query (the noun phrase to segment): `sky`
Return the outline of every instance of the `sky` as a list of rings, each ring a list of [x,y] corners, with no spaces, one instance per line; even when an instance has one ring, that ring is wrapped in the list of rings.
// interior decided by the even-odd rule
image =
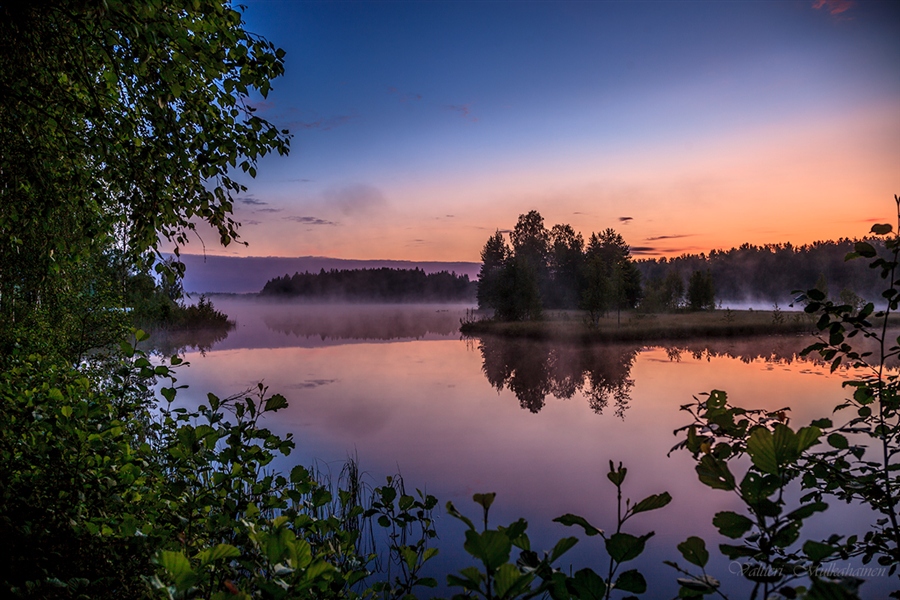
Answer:
[[[620,232],[637,257],[669,256],[752,243],[805,242],[865,235],[873,222],[895,221],[893,196],[900,188],[900,3],[859,0],[612,1],[574,2],[480,1],[430,2],[243,0],[246,28],[286,50],[285,72],[266,99],[253,98],[259,115],[293,133],[291,154],[261,159],[256,180],[242,179],[249,189],[234,202],[241,237],[249,246],[215,247],[215,235],[204,235],[207,253],[243,256],[324,256],[349,259],[478,261],[483,244],[494,231],[512,229],[519,215],[537,209],[548,227],[565,222],[585,235],[611,227]],[[198,243],[183,251],[201,252]]]

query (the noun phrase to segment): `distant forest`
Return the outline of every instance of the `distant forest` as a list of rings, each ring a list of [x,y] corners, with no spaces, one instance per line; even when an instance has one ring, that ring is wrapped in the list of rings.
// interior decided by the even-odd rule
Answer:
[[[295,297],[311,299],[337,299],[360,302],[468,301],[474,300],[478,284],[469,280],[468,275],[444,271],[428,274],[418,268],[410,269],[376,268],[377,269],[321,270],[317,273],[296,273],[292,276],[287,275],[269,280],[260,292],[261,296],[282,297]]]
[[[758,246],[749,244],[727,250],[713,250],[708,254],[685,254],[675,258],[647,259],[639,260],[635,263],[640,273],[645,295],[650,295],[670,277],[679,276],[685,281],[695,271],[710,273],[716,299],[720,301],[758,301],[785,303],[790,302],[793,290],[806,290],[816,287],[827,293],[835,301],[851,292],[868,300],[877,300],[884,284],[868,267],[868,261],[862,260],[845,261],[845,256],[854,250],[855,240],[843,238],[836,241],[820,241],[798,247],[789,243]],[[865,239],[878,249],[884,248],[879,239]]]

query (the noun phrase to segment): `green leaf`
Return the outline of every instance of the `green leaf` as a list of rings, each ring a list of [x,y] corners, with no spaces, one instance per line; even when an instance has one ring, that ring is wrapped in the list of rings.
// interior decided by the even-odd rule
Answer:
[[[525,532],[527,528],[527,522],[523,519],[519,519],[505,528],[501,527],[497,528],[506,534],[510,539],[513,545],[524,550],[530,550],[530,542]]]
[[[574,597],[580,600],[600,600],[604,598],[606,591],[606,585],[603,579],[592,570],[588,568],[577,571],[572,578],[566,579],[566,588]]]
[[[587,536],[603,535],[603,531],[595,527],[586,521],[583,517],[568,513],[552,520],[567,526],[577,525],[583,528]]]
[[[177,590],[182,591],[186,590],[192,586],[196,581],[196,575],[191,568],[190,562],[186,556],[180,552],[163,550],[159,553],[157,561],[165,570],[173,582]]]
[[[460,577],[455,575],[447,575],[447,581],[449,586],[456,586],[463,587],[468,590],[477,591],[485,577],[476,567],[466,567],[459,572],[464,577]]]
[[[221,543],[212,548],[202,551],[197,554],[197,558],[202,566],[204,566],[210,563],[227,558],[235,558],[240,556],[240,551],[233,545]]]
[[[672,499],[668,492],[664,492],[661,494],[655,494],[647,497],[636,504],[632,509],[632,514],[654,510],[661,508],[669,504]]]
[[[550,561],[552,562],[556,560],[575,545],[579,542],[578,538],[572,537],[568,537],[558,540],[550,554]]]
[[[490,493],[477,493],[473,495],[473,501],[481,505],[485,510],[489,509],[493,503],[496,497],[495,491]]]
[[[607,475],[608,479],[616,486],[620,486],[626,477],[627,472],[627,468],[623,467],[620,461],[618,468],[615,467],[613,461],[609,460],[609,472]]]
[[[784,518],[789,519],[805,519],[817,512],[824,512],[829,506],[823,502],[812,502],[804,505],[787,514]]]
[[[734,478],[725,462],[708,454],[703,456],[695,468],[700,481],[706,485],[714,489],[732,490],[736,487]]]
[[[716,514],[712,522],[718,529],[721,534],[732,539],[738,539],[753,527],[753,521],[747,517],[730,511],[723,511]]]
[[[803,551],[809,559],[815,562],[819,562],[830,556],[838,551],[838,549],[830,545],[812,540],[808,540],[803,545]]]
[[[641,573],[636,570],[629,570],[622,573],[617,579],[613,587],[617,589],[638,594],[644,593],[647,589],[647,582]]]
[[[855,243],[854,248],[855,252],[861,256],[865,258],[872,258],[877,255],[876,251],[872,245],[867,242],[861,241]]]
[[[276,411],[283,408],[287,407],[288,403],[284,396],[280,394],[274,394],[266,400],[264,411]]]
[[[771,540],[772,545],[779,548],[786,548],[792,544],[798,539],[802,521],[798,519],[798,520],[791,521],[776,531]]]
[[[702,568],[707,564],[709,557],[708,551],[706,549],[704,540],[696,536],[692,536],[678,545],[677,548],[684,558],[691,563]]]
[[[418,554],[416,550],[407,545],[399,546],[399,552],[402,558],[406,563],[407,566],[410,571],[413,571],[418,561]]]
[[[727,403],[727,394],[725,391],[717,390],[712,390],[706,402],[707,409],[721,409],[725,407]]]
[[[307,483],[311,481],[311,477],[309,471],[303,466],[298,465],[293,467],[290,473],[290,479],[291,483],[296,484],[303,483]]]
[[[747,449],[753,463],[756,467],[765,473],[774,474],[778,474],[779,470],[779,465],[772,433],[767,429],[760,427],[753,430],[747,444]]]
[[[886,235],[892,232],[892,224],[875,224],[870,228],[870,233],[877,235]]]
[[[802,452],[817,443],[821,434],[821,430],[815,426],[810,426],[808,427],[804,427],[797,431],[797,451]]]
[[[838,433],[833,433],[827,437],[828,444],[837,449],[846,449],[850,446],[846,437]]]
[[[500,566],[494,576],[494,586],[497,597],[501,598],[507,595],[510,590],[521,585],[521,580],[530,581],[534,575],[522,575],[514,564],[506,563]]]
[[[502,564],[508,562],[512,546],[510,539],[505,534],[498,531],[488,530],[481,533],[468,529],[465,533],[466,540],[463,548],[474,557],[482,561],[489,570],[493,571]]]
[[[642,553],[646,542],[655,533],[651,533],[638,537],[625,533],[617,533],[610,536],[606,541],[606,548],[609,555],[614,561],[621,563],[634,559]]]
[[[458,511],[450,500],[445,504],[445,510],[449,515],[462,521],[472,530],[476,529],[475,528],[473,522],[467,517]]]

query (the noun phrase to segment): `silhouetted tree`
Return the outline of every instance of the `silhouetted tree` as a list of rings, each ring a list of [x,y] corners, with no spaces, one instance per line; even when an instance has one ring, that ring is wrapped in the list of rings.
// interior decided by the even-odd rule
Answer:
[[[481,252],[482,265],[480,269],[477,294],[477,300],[479,307],[497,309],[500,301],[500,285],[503,270],[510,255],[510,250],[500,232],[496,231],[494,235],[489,238]]]
[[[696,270],[690,277],[688,288],[688,302],[690,309],[695,311],[702,310],[711,310],[715,308],[715,291],[713,283],[712,276],[708,270],[704,271]]]
[[[578,302],[579,291],[582,286],[581,281],[584,268],[584,241],[580,233],[576,233],[569,224],[559,224],[553,226],[550,232],[550,250],[549,265],[552,284],[548,296],[548,305],[555,308],[565,308],[575,306]]]
[[[512,248],[508,248],[499,231],[489,238],[482,251],[482,264],[477,297],[481,308],[494,309],[497,318],[512,320],[539,318],[543,308],[574,308],[579,306],[588,310],[594,322],[611,309],[634,308],[641,296],[641,276],[630,255],[630,249],[621,236],[610,228],[592,236],[586,249],[582,235],[566,224],[554,225],[550,232],[545,228],[543,217],[535,210],[520,216],[511,236]]]
[[[535,268],[532,263],[513,255],[506,263],[500,275],[500,282],[498,286],[498,303],[495,308],[496,316],[502,320],[516,321],[541,319],[542,314],[542,305],[539,286],[539,278]]]

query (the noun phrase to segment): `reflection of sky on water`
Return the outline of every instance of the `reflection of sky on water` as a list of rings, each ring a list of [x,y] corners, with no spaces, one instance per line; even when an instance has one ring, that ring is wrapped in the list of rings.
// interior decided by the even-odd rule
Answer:
[[[537,346],[529,351],[515,344],[487,351],[502,356],[493,381],[486,377],[485,342],[458,339],[458,334],[404,339],[394,342],[357,340],[306,346],[299,337],[268,330],[259,318],[255,326],[267,330],[246,333],[242,340],[259,339],[266,343],[228,346],[232,336],[204,356],[189,352],[190,367],[181,371],[179,383],[190,384],[183,397],[202,401],[209,390],[223,397],[262,381],[274,392],[282,392],[291,404],[266,424],[278,434],[293,432],[298,449],[282,466],[319,461],[337,471],[347,455],[356,453],[376,484],[399,468],[410,488],[418,487],[473,514],[472,492],[495,491],[499,494],[492,516],[496,525],[523,516],[529,520],[533,545],[546,550],[559,537],[575,533],[550,520],[567,512],[583,515],[596,525],[609,528],[615,504],[614,489],[605,478],[609,460],[622,461],[629,469],[625,493],[636,501],[651,493],[669,491],[675,500],[665,509],[637,517],[628,524],[632,533],[657,532],[640,564],[658,593],[675,594],[674,573],[660,561],[680,559],[674,547],[690,535],[702,535],[716,557],[715,545],[724,541],[709,524],[715,511],[739,508],[730,494],[699,485],[689,456],[683,452],[665,456],[677,440],[672,431],[691,419],[678,408],[700,392],[724,388],[735,405],[773,409],[790,406],[795,427],[828,414],[844,397],[841,372],[832,375],[824,365],[795,358],[807,340],[786,338],[681,345],[680,349],[607,345],[602,348]],[[834,503],[836,507],[821,519],[811,519],[803,534],[811,536],[866,527],[870,517]],[[620,419],[611,407],[600,414],[591,405],[591,381],[629,381],[627,408]],[[439,563],[447,568],[460,568],[462,536],[453,520],[445,516],[437,523],[443,549]],[[519,368],[546,391],[538,413],[523,409],[520,390],[507,381]],[[575,565],[597,566],[598,541],[585,539],[570,553]],[[731,586],[724,557],[712,568]],[[287,339],[285,345],[268,344],[276,335]]]

